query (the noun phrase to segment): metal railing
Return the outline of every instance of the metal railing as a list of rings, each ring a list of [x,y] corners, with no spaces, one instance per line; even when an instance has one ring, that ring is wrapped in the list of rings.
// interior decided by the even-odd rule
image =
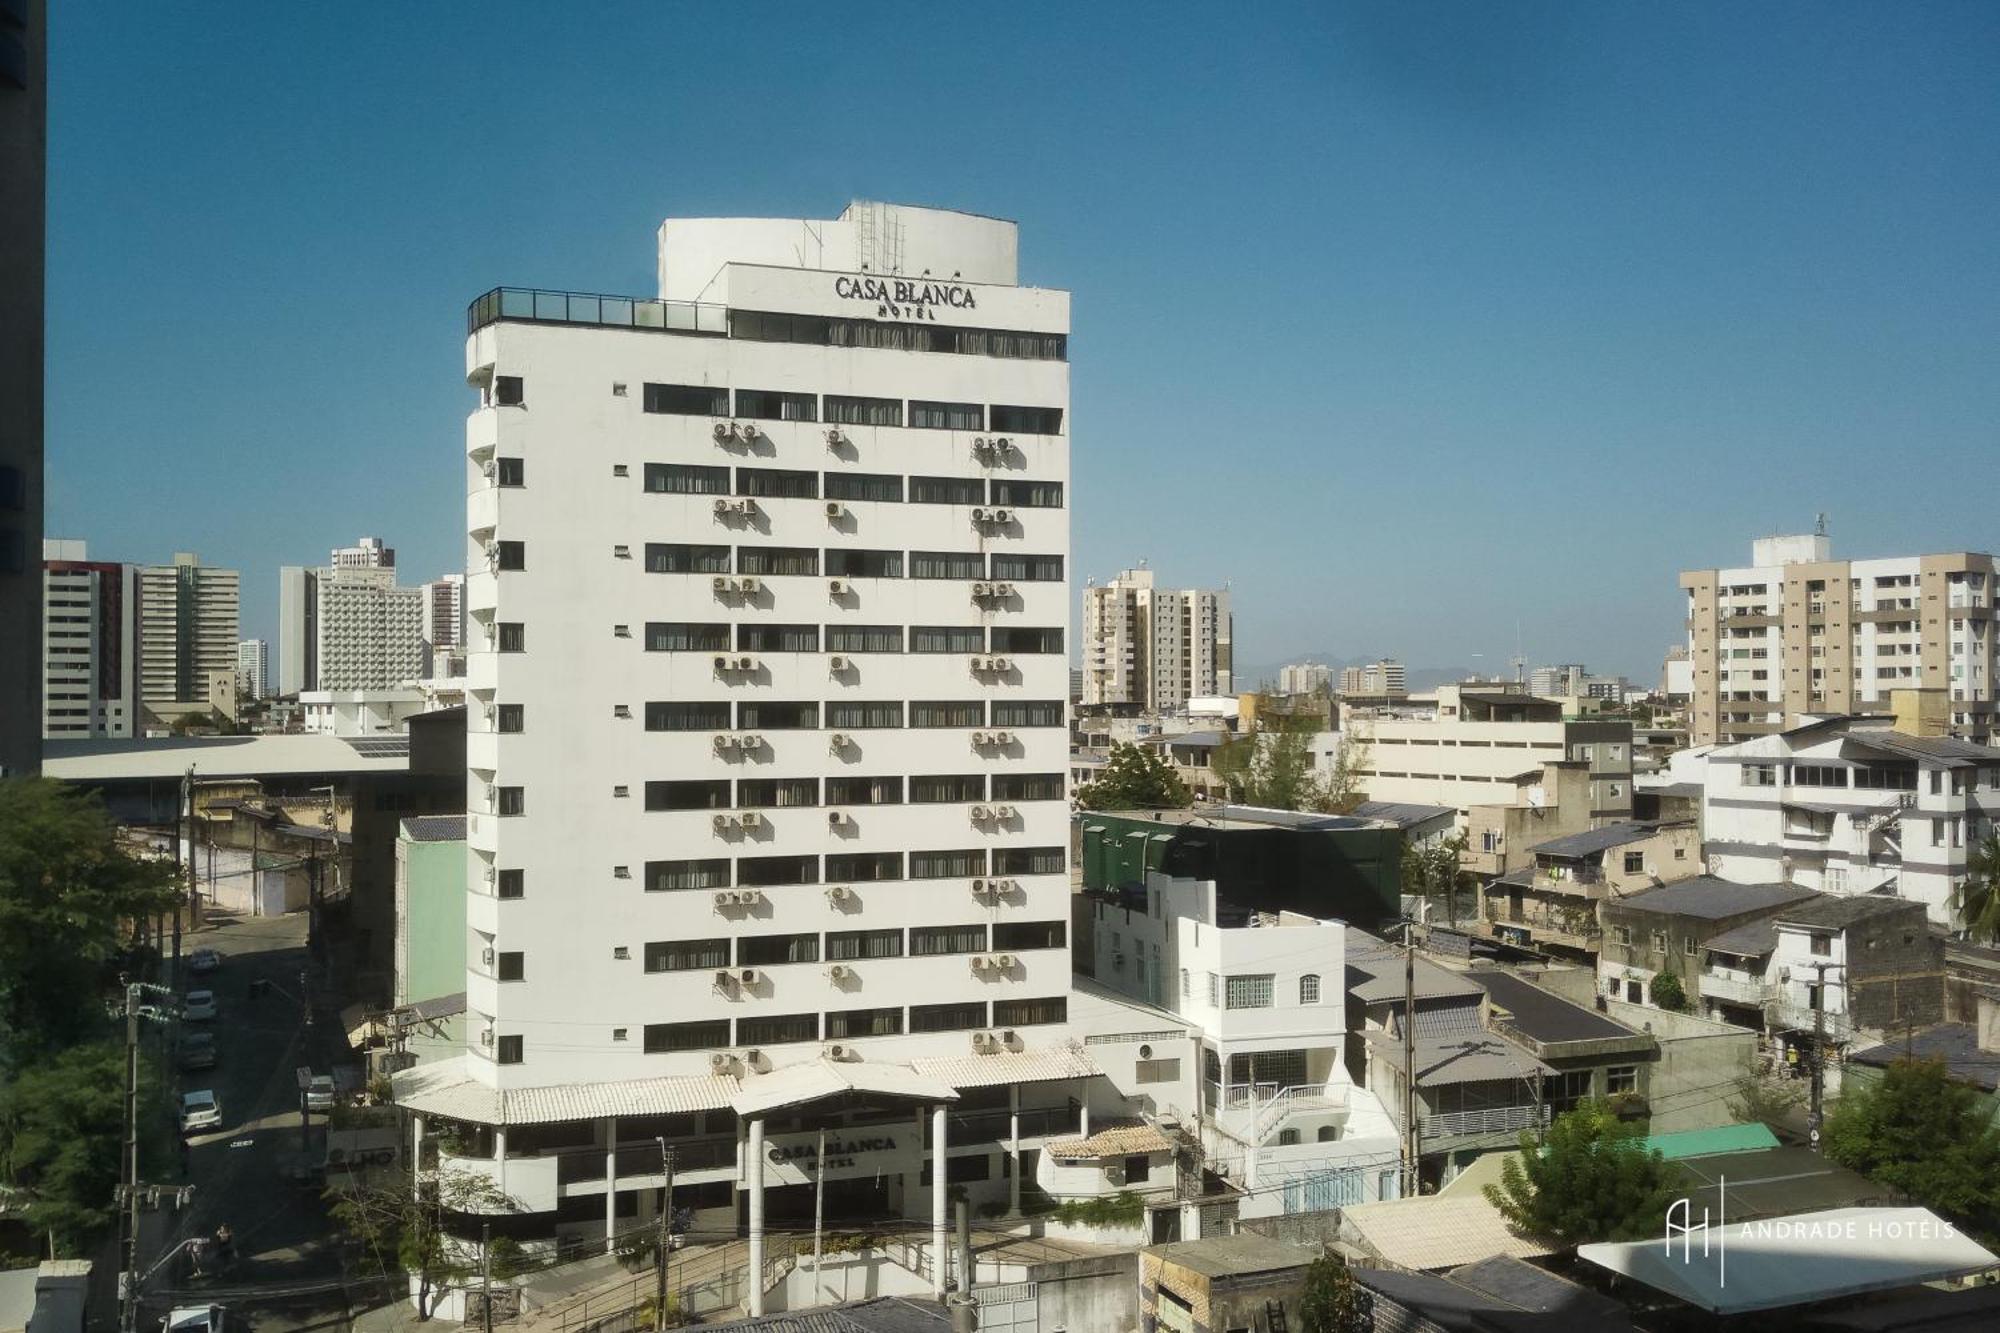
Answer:
[[[728,307],[720,305],[679,301],[668,301],[549,290],[498,287],[476,298],[467,309],[467,334],[501,321],[567,324],[710,336],[728,335]]]
[[[1549,1118],[1548,1107],[1530,1104],[1514,1105],[1444,1113],[1420,1114],[1418,1118],[1420,1138],[1425,1140],[1461,1136],[1506,1133],[1547,1125]]]

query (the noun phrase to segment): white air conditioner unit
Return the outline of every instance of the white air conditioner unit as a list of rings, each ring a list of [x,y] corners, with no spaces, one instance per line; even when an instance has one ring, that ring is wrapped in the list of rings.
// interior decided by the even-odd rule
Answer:
[[[993,971],[1012,971],[1017,963],[1014,956],[1010,954],[997,954],[990,957],[990,966]]]
[[[988,670],[995,673],[1005,673],[1012,669],[1011,660],[1004,657],[993,657],[988,660]]]
[[[983,878],[974,878],[971,882],[971,892],[976,897],[985,897],[991,892],[989,881]]]
[[[733,1069],[735,1062],[735,1057],[726,1052],[712,1052],[709,1058],[712,1073],[721,1074],[727,1074]]]
[[[850,1047],[840,1044],[833,1044],[827,1046],[824,1050],[825,1057],[834,1061],[844,1061],[850,1059],[853,1053]]]
[[[730,427],[725,423],[717,420],[712,429],[712,436],[717,442],[725,441],[730,438]]]
[[[837,828],[851,826],[853,822],[852,816],[840,811],[833,811],[828,813],[827,820],[829,826]]]
[[[480,1033],[480,1042],[483,1047],[490,1047],[494,1044],[495,1038],[495,1033],[491,1027],[487,1027],[482,1029]]]
[[[848,657],[840,655],[834,655],[829,658],[828,664],[830,672],[838,673],[847,671],[853,665]]]
[[[831,579],[828,585],[829,595],[835,597],[846,596],[851,590],[851,586],[847,581],[840,579]]]
[[[731,668],[731,659],[724,656],[716,656],[713,660],[713,669],[717,672],[728,672]]]
[[[993,442],[995,448],[1003,453],[1011,450],[1015,447],[1010,437],[998,437]]]
[[[758,666],[755,658],[747,656],[735,658],[732,665],[737,672],[754,672]]]
[[[752,751],[764,748],[766,743],[764,738],[760,735],[754,733],[741,735],[737,740],[737,746],[746,751]]]
[[[730,907],[736,904],[736,895],[731,891],[726,890],[716,892],[713,896],[714,906],[719,909]]]
[[[711,585],[714,593],[721,594],[726,594],[732,591],[733,585],[729,577],[717,576],[712,579]]]
[[[843,505],[837,501],[827,501],[824,507],[825,516],[830,520],[838,520],[845,512]]]
[[[751,889],[737,891],[736,899],[739,904],[745,906],[754,906],[761,902],[762,896],[758,890]]]
[[[824,437],[829,448],[836,448],[847,442],[847,437],[836,427],[825,430]]]
[[[989,449],[989,442],[984,436],[974,438],[970,445],[975,452],[984,452]]]
[[[834,733],[829,736],[829,747],[831,751],[838,752],[846,749],[853,743],[850,736],[840,733]]]
[[[744,813],[737,818],[741,827],[747,829],[754,829],[762,826],[764,821],[762,815],[754,811]]]
[[[754,595],[762,590],[762,583],[756,577],[743,577],[736,581],[736,590],[739,594]]]
[[[990,594],[993,598],[1003,599],[1012,597],[1015,593],[1014,585],[1002,582],[991,585]]]
[[[1013,744],[1015,739],[1010,732],[1000,731],[992,734],[992,743],[996,746],[1005,747]]]
[[[623,704],[614,704],[613,711],[614,718],[621,719],[630,719],[632,715],[629,705]]]
[[[724,734],[718,734],[712,738],[712,748],[718,754],[727,752],[736,748],[738,743],[735,737]]]
[[[1010,1050],[1019,1050],[1022,1045],[1022,1041],[1018,1033],[1013,1030],[1003,1030],[998,1035],[998,1041],[1001,1046]]]
[[[760,974],[754,969],[740,969],[737,975],[738,982],[745,986],[753,986],[758,982]]]
[[[1010,879],[995,879],[989,881],[991,891],[997,895],[1012,893],[1018,890],[1018,883]]]
[[[984,599],[992,594],[992,585],[982,582],[974,582],[971,587],[971,596],[975,599]]]
[[[851,887],[843,885],[836,885],[828,888],[827,895],[831,903],[842,904],[852,901],[855,897],[854,891]]]
[[[971,732],[971,744],[975,747],[984,747],[991,743],[991,737],[989,733],[982,731]]]
[[[725,832],[735,827],[737,823],[735,818],[726,814],[717,814],[712,817],[712,827],[718,832]]]
[[[996,525],[1005,525],[1011,523],[1015,517],[1010,510],[1003,509],[995,509],[990,512],[989,521]]]
[[[993,817],[993,813],[988,807],[981,805],[973,805],[970,810],[970,818],[976,822],[984,822]]]
[[[718,516],[726,516],[735,512],[734,507],[728,499],[718,498],[713,501],[712,510]]]
[[[983,507],[974,507],[971,511],[971,521],[976,524],[982,524],[990,521],[989,510]]]
[[[491,948],[483,948],[481,954],[481,961],[482,965],[490,968],[493,964],[495,959],[495,950]]]
[[[836,964],[828,969],[828,977],[835,982],[844,982],[853,978],[855,974],[852,968],[844,964]]]
[[[975,973],[982,973],[988,970],[990,965],[989,960],[985,955],[974,955],[969,960],[970,970]]]
[[[980,1053],[990,1053],[996,1049],[996,1043],[992,1033],[984,1031],[976,1031],[971,1034],[971,1044],[974,1051]]]
[[[996,806],[992,813],[994,820],[1003,822],[1010,821],[1017,817],[1018,813],[1014,807],[1008,806]]]
[[[987,664],[990,659],[977,656],[973,656],[969,660],[970,669],[975,673],[982,672],[988,669]]]
[[[715,972],[713,979],[714,985],[717,989],[726,990],[732,989],[736,983],[734,973],[727,969],[722,969]]]
[[[745,516],[752,515],[758,512],[759,507],[753,499],[745,498],[735,501],[736,512]]]
[[[764,434],[761,428],[753,423],[744,423],[741,427],[742,438],[746,440],[755,440]]]
[[[746,1068],[753,1069],[758,1069],[764,1066],[766,1062],[763,1051],[757,1048],[751,1048],[744,1051],[741,1058]]]
[[[630,879],[631,877],[629,866],[623,865],[614,866],[613,873],[613,877],[620,879]]]

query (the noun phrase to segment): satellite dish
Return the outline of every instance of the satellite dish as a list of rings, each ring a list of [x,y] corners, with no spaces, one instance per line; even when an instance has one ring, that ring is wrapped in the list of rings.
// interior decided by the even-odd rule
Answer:
[[[1530,808],[1539,809],[1544,808],[1546,804],[1546,791],[1542,785],[1537,784],[1529,787],[1527,791],[1527,803]]]

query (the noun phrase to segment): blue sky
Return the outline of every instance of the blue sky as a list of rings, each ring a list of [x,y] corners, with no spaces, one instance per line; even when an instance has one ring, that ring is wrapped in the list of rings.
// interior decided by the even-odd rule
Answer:
[[[1414,665],[1500,664],[1520,633],[1528,654],[1652,677],[1679,628],[1678,568],[1741,562],[1752,537],[1830,516],[1837,554],[1994,547],[2000,324],[2000,7],[1989,4],[740,5],[167,5],[65,0],[51,13],[49,528],[108,558],[155,560],[181,548],[244,571],[246,633],[274,629],[277,570],[371,532],[398,546],[406,578],[432,577],[462,559],[463,307],[491,285],[650,293],[655,225],[663,215],[832,215],[852,196],[952,206],[1020,220],[1024,280],[1073,289],[1075,572],[1103,577],[1144,556],[1169,582],[1234,582],[1239,659],[1261,664],[1306,651],[1399,656]]]

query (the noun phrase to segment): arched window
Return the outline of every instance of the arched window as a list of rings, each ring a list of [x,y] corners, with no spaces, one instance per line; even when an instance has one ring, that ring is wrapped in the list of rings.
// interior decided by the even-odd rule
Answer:
[[[1306,974],[1301,976],[1299,983],[1299,1002],[1302,1006],[1320,1003],[1320,977],[1316,974]]]
[[[1332,1142],[1338,1139],[1338,1128],[1331,1125],[1321,1125],[1317,1132],[1317,1141],[1322,1142]]]

